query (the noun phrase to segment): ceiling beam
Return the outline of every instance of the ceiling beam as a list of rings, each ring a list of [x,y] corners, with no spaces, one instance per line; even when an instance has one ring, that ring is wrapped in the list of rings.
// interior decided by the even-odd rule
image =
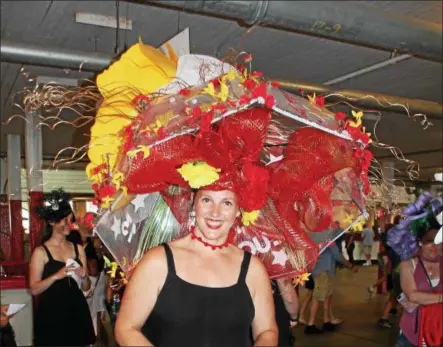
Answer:
[[[442,58],[442,26],[435,23],[427,22],[389,12],[350,1],[220,1],[204,0],[196,1],[150,0],[140,1],[133,1],[134,2],[189,11],[201,14],[221,17],[243,22],[250,26],[257,25],[292,31],[324,38],[387,51],[403,53],[441,62]],[[436,11],[442,11],[439,7]]]
[[[355,107],[374,110],[394,112],[404,114],[424,114],[430,119],[443,120],[443,105],[434,102],[416,99],[410,99],[384,94],[358,90],[345,90],[335,89],[325,85],[296,81],[276,80],[284,90],[298,93],[301,88],[308,92],[313,92],[324,95],[328,95],[327,102],[345,101]],[[112,62],[119,58],[110,55],[99,53],[81,52],[58,48],[43,47],[38,45],[13,42],[2,38],[0,50],[2,62],[30,65],[42,66],[91,72],[100,72],[109,66]]]

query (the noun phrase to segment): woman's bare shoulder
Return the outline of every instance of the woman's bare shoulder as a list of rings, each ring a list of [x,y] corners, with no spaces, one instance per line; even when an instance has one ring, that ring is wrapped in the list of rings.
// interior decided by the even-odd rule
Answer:
[[[46,252],[42,244],[41,246],[37,246],[34,250],[32,254],[33,257],[44,257],[46,256]]]
[[[157,246],[147,251],[141,259],[137,265],[137,267],[141,266],[142,267],[147,267],[149,268],[154,267],[161,266],[166,264],[166,260],[165,251],[163,246]]]
[[[418,258],[414,257],[412,258],[411,258],[404,260],[400,262],[400,269],[412,269],[415,264],[416,264]]]

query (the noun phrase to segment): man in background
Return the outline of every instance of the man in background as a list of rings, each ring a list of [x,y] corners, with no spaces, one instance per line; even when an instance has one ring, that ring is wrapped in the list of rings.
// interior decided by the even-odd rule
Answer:
[[[366,262],[362,265],[365,266],[369,266],[372,264],[371,260],[372,248],[374,241],[374,237],[375,235],[373,229],[367,226],[369,225],[365,224],[364,223],[362,235],[363,252],[365,256],[366,260]]]
[[[313,294],[311,305],[309,311],[309,318],[305,330],[305,334],[316,334],[321,333],[324,331],[335,331],[338,324],[342,323],[342,320],[336,318],[332,310],[333,281],[336,273],[336,262],[339,262],[356,273],[359,269],[359,266],[354,265],[347,261],[339,251],[335,243],[331,243],[329,246],[319,257],[314,268],[311,273],[315,284]],[[323,323],[323,329],[317,328],[314,323],[320,302],[323,302]]]

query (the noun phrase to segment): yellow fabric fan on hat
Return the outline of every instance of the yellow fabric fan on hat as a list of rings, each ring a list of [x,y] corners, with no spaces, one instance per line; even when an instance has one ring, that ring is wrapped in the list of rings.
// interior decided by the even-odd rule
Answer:
[[[124,127],[130,124],[131,120],[139,114],[132,102],[135,97],[141,94],[146,95],[154,92],[163,86],[171,82],[175,76],[177,68],[176,62],[171,60],[161,52],[151,46],[143,44],[141,40],[130,48],[119,59],[97,77],[96,84],[102,96],[103,100],[97,113],[95,123],[91,129],[91,138],[88,155],[91,162],[88,166],[86,171],[89,178],[98,184],[100,177],[94,169],[103,164],[107,165],[112,174],[122,141],[121,134]]]

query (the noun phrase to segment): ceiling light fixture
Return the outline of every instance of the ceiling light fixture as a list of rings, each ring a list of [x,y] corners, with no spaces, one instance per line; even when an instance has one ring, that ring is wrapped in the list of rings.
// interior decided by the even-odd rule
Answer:
[[[99,26],[113,28],[117,28],[117,18],[113,16],[108,16],[89,13],[79,12],[75,14],[75,19],[76,23],[78,23]],[[132,21],[127,19],[124,17],[119,17],[119,29],[128,30],[132,30]]]

